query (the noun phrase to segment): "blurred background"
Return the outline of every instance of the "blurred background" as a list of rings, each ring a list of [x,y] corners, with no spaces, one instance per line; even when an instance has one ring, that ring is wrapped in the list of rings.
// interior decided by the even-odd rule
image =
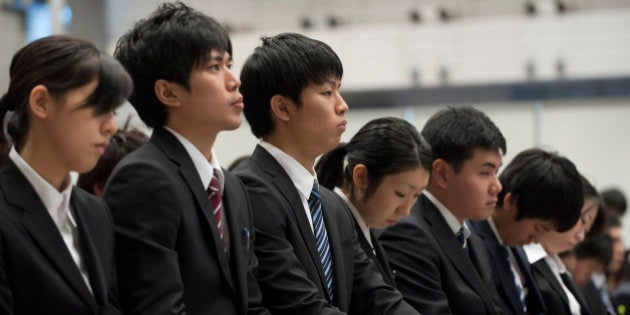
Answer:
[[[233,0],[227,1],[189,0],[183,2],[219,20],[230,32],[234,49],[234,71],[238,73],[247,56],[260,42],[258,38],[288,31],[299,32],[327,43],[339,54],[344,66],[342,94],[350,106],[348,129],[342,140],[349,139],[366,121],[383,116],[402,117],[412,122],[420,129],[432,114],[447,105],[472,105],[484,111],[502,130],[509,145],[504,165],[519,151],[535,146],[550,148],[571,159],[598,189],[617,187],[630,194],[630,21],[630,0],[268,0]],[[54,33],[64,33],[86,38],[111,55],[118,38],[138,20],[145,17],[163,1],[145,0],[0,0],[0,94],[8,87],[8,69],[12,55],[31,40]],[[225,167],[238,157],[251,153],[257,142],[245,120],[239,130],[223,133],[214,147]],[[130,106],[126,106],[117,113],[121,123],[135,114]],[[147,130],[135,115],[131,125]],[[626,244],[630,244],[630,233],[624,233]]]

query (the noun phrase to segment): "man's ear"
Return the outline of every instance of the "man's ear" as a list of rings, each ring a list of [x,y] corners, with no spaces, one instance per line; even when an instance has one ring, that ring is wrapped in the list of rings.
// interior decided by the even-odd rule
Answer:
[[[154,87],[154,91],[159,101],[165,105],[171,107],[177,107],[181,106],[181,101],[178,97],[178,95],[181,91],[182,88],[179,84],[162,79],[160,79],[155,82]]]
[[[276,94],[271,98],[270,102],[271,112],[273,116],[277,117],[281,121],[290,121],[290,114],[292,101],[280,94]]]
[[[444,189],[448,186],[448,182],[453,173],[453,169],[450,164],[448,164],[445,160],[441,159],[435,159],[433,163],[432,168],[430,180],[440,187]]]
[[[516,206],[517,198],[510,192],[509,192],[504,196],[503,200],[502,209],[505,211],[512,209],[517,209],[517,204]]]
[[[51,106],[53,106],[53,99],[44,85],[36,85],[31,91],[29,97],[29,108],[33,115],[38,118],[44,119],[50,114]]]

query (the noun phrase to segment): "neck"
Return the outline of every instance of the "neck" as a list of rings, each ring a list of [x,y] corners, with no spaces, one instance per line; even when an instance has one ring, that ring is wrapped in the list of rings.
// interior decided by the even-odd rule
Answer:
[[[436,185],[429,184],[426,189],[438,200],[442,203],[455,218],[459,224],[463,224],[465,218],[459,214],[456,207],[454,203],[451,199],[449,195],[448,191],[445,190]]]
[[[283,141],[280,137],[269,136],[269,137],[262,138],[267,142],[275,146],[294,159],[313,175],[314,175],[314,166],[317,155],[314,155],[306,150],[304,150],[290,141]]]
[[[66,188],[70,180],[69,175],[70,169],[59,160],[55,154],[51,154],[52,151],[48,150],[46,143],[39,144],[32,141],[27,140],[23,147],[19,153],[23,160],[37,173],[46,181],[59,191],[61,191]]]
[[[193,144],[202,154],[208,161],[212,161],[212,149],[218,133],[201,133],[190,129],[192,128],[187,128],[174,124],[167,126],[175,131],[181,135]]]

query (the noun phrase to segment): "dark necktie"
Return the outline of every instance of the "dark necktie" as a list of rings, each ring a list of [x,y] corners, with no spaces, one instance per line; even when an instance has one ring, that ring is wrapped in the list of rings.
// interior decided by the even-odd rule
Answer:
[[[517,280],[518,275],[513,272],[512,269],[510,260],[509,249],[505,244],[500,246],[502,252],[504,256],[504,268],[507,268],[507,270],[512,279],[522,307],[524,313],[527,313],[526,297],[525,293],[523,289],[516,280]]]
[[[223,234],[223,230],[221,217],[223,208],[222,205],[222,198],[219,184],[216,172],[215,170],[209,186],[207,190],[208,195],[213,216],[215,221],[217,225],[217,229],[223,245],[225,251],[226,249],[225,242]]]
[[[333,275],[332,260],[330,246],[324,221],[321,206],[320,194],[319,194],[317,182],[315,180],[313,186],[308,202],[313,223],[313,228],[316,241],[317,249],[319,253],[323,269],[326,282],[326,288],[332,304],[334,291],[333,280]]]
[[[467,240],[464,233],[464,227],[462,226],[456,234],[456,236],[462,248],[468,256],[469,252],[469,249],[467,245]]]

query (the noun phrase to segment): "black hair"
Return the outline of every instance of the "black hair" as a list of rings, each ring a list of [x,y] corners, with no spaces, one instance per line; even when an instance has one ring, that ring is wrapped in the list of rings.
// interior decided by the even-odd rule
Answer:
[[[35,41],[20,49],[13,57],[10,67],[10,84],[7,92],[0,100],[0,119],[4,117],[9,110],[14,113],[8,123],[7,132],[17,150],[20,151],[25,141],[24,137],[29,129],[29,100],[32,89],[39,85],[44,85],[52,97],[59,100],[63,99],[68,91],[86,85],[94,80],[98,80],[98,85],[86,101],[85,107],[96,108],[96,114],[102,114],[112,111],[122,104],[132,91],[133,87],[130,77],[121,65],[112,58],[102,53],[92,44],[84,40],[67,36],[50,36]],[[7,145],[8,141],[3,135],[1,139],[3,145]]]
[[[613,242],[610,236],[603,234],[594,238],[586,240],[577,244],[573,250],[576,258],[581,259],[585,259],[590,258],[595,260],[598,262],[603,264],[603,266],[608,266],[612,258],[613,252]]]
[[[620,189],[616,188],[609,188],[601,192],[601,196],[607,208],[614,211],[619,215],[623,215],[626,211],[627,207],[627,202],[626,198],[624,194]]]
[[[589,198],[594,198],[597,203],[597,212],[592,224],[590,230],[586,232],[585,239],[586,240],[592,239],[600,235],[604,232],[607,225],[607,212],[602,201],[598,192],[595,188],[585,176],[581,176],[582,180],[582,186],[585,200]]]
[[[134,92],[130,98],[130,102],[136,110],[144,123],[151,127],[157,127],[165,125],[168,119],[166,108],[158,99],[154,91],[155,82],[161,79],[177,83],[189,90],[189,77],[194,68],[204,63],[213,51],[232,54],[232,48],[228,33],[216,20],[179,2],[174,3],[163,3],[146,19],[141,20],[135,24],[133,28],[121,37],[117,44],[114,55],[128,70],[136,86]]]
[[[482,112],[472,107],[466,106],[464,107],[449,107],[441,110],[430,118],[426,123],[421,133],[430,145],[435,159],[442,159],[453,166],[454,169],[457,173],[461,168],[464,162],[473,156],[475,149],[480,148],[487,150],[499,150],[501,154],[506,154],[506,141],[498,127]]]
[[[343,68],[340,60],[334,51],[325,43],[296,33],[285,33],[272,37],[263,37],[261,46],[257,47],[247,60],[242,68],[240,78],[242,82],[240,89],[245,103],[244,113],[253,134],[258,138],[262,138],[274,129],[270,113],[270,100],[275,95],[285,96],[295,103],[299,108],[302,104],[300,97],[302,91],[309,83],[322,84],[332,78],[341,79],[343,74]]]
[[[347,187],[352,188],[354,184],[352,175],[354,167],[360,164],[365,165],[368,171],[368,179],[369,183],[364,195],[365,200],[369,199],[383,180],[385,176],[416,168],[421,166],[427,170],[431,170],[433,160],[430,147],[413,125],[400,118],[387,117],[374,119],[362,127],[351,139],[348,143],[341,145],[322,156],[315,167],[317,171],[318,180],[320,184],[330,189],[337,187]]]
[[[502,206],[506,194],[510,193],[517,206],[517,212],[516,221],[525,218],[536,218],[552,222],[557,232],[565,232],[572,228],[579,220],[584,199],[581,176],[575,166],[570,160],[555,153],[536,148],[520,151],[498,177],[504,189],[498,194],[497,206]]]

